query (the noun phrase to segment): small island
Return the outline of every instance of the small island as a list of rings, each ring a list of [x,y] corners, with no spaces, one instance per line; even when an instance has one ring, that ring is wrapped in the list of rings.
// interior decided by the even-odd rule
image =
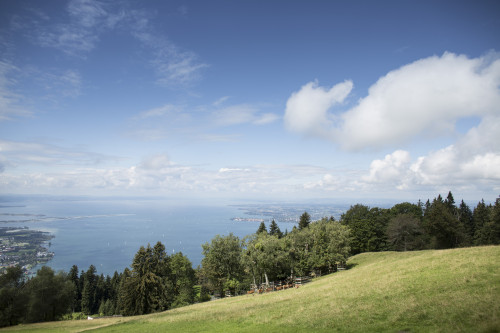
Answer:
[[[48,232],[36,230],[31,230],[27,227],[0,227],[0,273],[2,273],[10,266],[20,265],[25,273],[29,275],[29,272],[34,266],[48,262],[53,258],[54,253],[48,251],[47,245],[50,245],[50,240],[55,237]]]

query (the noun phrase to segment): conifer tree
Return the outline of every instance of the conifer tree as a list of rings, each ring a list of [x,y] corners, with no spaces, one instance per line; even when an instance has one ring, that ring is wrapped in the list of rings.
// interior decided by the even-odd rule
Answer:
[[[90,265],[88,270],[83,276],[83,284],[81,304],[81,311],[88,315],[95,313],[98,310],[95,306],[97,302],[95,298],[96,294],[97,283],[96,278],[96,269],[94,265]]]
[[[299,230],[302,230],[308,227],[311,222],[311,218],[309,214],[306,212],[304,212],[300,217],[299,222],[299,226],[298,224]]]
[[[274,219],[273,219],[270,225],[270,227],[269,234],[272,236],[277,236],[278,238],[282,238],[283,236],[283,234]]]
[[[258,234],[262,233],[266,233],[267,235],[267,230],[266,226],[264,222],[261,222],[258,229],[256,233]]]
[[[475,230],[473,220],[473,215],[471,210],[467,204],[462,200],[459,206],[458,211],[458,218],[462,228],[464,232],[464,239],[463,246],[471,246],[474,242],[474,238]]]

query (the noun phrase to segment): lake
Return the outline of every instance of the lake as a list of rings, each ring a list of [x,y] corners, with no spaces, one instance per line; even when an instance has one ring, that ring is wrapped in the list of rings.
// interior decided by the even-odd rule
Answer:
[[[87,270],[92,263],[99,272],[111,276],[115,270],[119,272],[130,265],[135,254],[141,246],[152,245],[161,240],[169,254],[181,252],[189,258],[194,268],[198,266],[203,258],[201,244],[208,242],[217,234],[224,235],[232,233],[241,238],[257,231],[260,221],[232,221],[234,217],[265,218],[267,222],[270,216],[246,215],[242,207],[225,204],[182,204],[160,199],[99,199],[85,198],[81,199],[41,197],[25,198],[18,197],[10,198],[0,197],[0,226],[27,226],[31,229],[51,232],[55,237],[51,241],[49,250],[55,253],[54,258],[47,264],[54,269],[68,271],[72,265],[77,265],[80,270]],[[282,231],[293,229],[295,223],[277,222]]]

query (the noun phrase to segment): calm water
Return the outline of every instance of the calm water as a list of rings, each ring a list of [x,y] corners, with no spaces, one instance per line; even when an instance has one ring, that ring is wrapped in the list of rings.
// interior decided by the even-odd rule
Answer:
[[[68,271],[72,265],[77,265],[80,270],[86,270],[91,264],[95,265],[99,273],[112,275],[115,270],[121,272],[126,267],[130,265],[135,254],[141,245],[145,246],[149,243],[153,246],[158,240],[164,244],[169,254],[180,251],[190,259],[194,267],[200,264],[202,257],[201,243],[208,242],[217,234],[226,235],[230,233],[243,237],[255,232],[258,228],[259,222],[232,222],[231,217],[245,216],[243,212],[236,207],[227,205],[180,205],[164,200],[50,200],[42,198],[32,198],[7,202],[0,202],[0,221],[12,221],[1,222],[0,226],[27,226],[31,229],[49,231],[56,236],[51,240],[50,251],[55,253],[54,259],[47,264],[54,269]],[[294,227],[291,223],[278,223],[283,232]]]

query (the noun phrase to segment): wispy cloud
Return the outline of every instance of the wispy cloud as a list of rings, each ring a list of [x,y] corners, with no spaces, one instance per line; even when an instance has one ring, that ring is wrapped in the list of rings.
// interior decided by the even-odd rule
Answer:
[[[234,105],[219,109],[215,110],[212,114],[213,119],[216,124],[220,126],[230,126],[244,124],[263,125],[271,123],[277,120],[278,116],[272,113],[262,113],[258,107],[254,105],[246,104],[240,104],[238,105]]]
[[[29,169],[30,165],[41,166],[39,165],[62,166],[71,166],[94,165],[106,161],[112,160],[116,161],[122,159],[115,156],[109,156],[92,152],[88,152],[78,148],[70,148],[49,144],[34,142],[21,142],[4,140],[0,140],[0,157],[12,167]]]
[[[186,86],[198,81],[201,77],[201,71],[209,65],[201,61],[195,52],[181,48],[158,32],[153,21],[154,14],[141,9],[131,8],[129,4],[121,3],[111,3],[95,0],[70,0],[66,8],[66,16],[56,18],[55,24],[51,22],[52,17],[45,15],[40,17],[43,22],[33,21],[32,35],[39,45],[57,49],[68,55],[84,59],[96,48],[103,34],[110,31],[117,31],[131,35],[139,41],[152,55],[148,63],[157,76],[156,83],[169,88],[181,86]]]
[[[49,16],[46,16],[44,24],[38,24],[38,22],[34,22],[37,27],[36,34],[36,39],[42,46],[55,48],[69,55],[80,57],[85,57],[85,54],[93,50],[99,40],[99,35],[107,28],[109,28],[108,19],[110,14],[105,10],[102,2],[95,0],[73,0],[68,2],[66,9],[68,16],[65,18],[59,18],[60,21],[54,24],[47,24],[50,20]]]
[[[199,80],[201,74],[201,70],[210,66],[198,60],[198,56],[192,51],[182,50],[173,43],[167,39],[151,32],[152,28],[149,24],[146,24],[147,21],[143,21],[141,25],[137,25],[133,34],[144,46],[152,50],[153,57],[150,61],[151,66],[155,69],[157,79],[157,83],[163,86],[172,87],[176,85],[188,85]]]
[[[0,121],[13,119],[13,118],[30,116],[33,113],[21,105],[21,96],[13,92],[12,90],[16,83],[11,74],[19,72],[19,69],[15,66],[8,62],[0,60]]]

